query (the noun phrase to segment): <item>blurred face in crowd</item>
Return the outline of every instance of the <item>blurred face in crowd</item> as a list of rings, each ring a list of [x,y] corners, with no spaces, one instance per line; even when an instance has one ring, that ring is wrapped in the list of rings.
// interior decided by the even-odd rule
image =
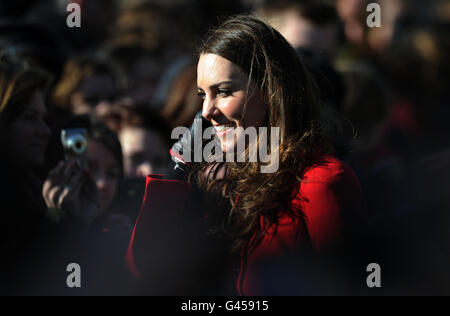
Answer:
[[[88,152],[87,150],[89,165],[89,170],[99,192],[101,204],[101,210],[104,211],[109,207],[116,193],[117,188],[120,176],[120,167],[119,163],[115,158],[113,154],[106,146],[99,142],[91,139],[88,144]]]
[[[341,19],[344,23],[344,30],[347,40],[353,43],[359,43],[363,40],[364,32],[364,28],[362,24],[363,16],[366,12],[365,11],[365,2],[368,1],[360,0],[338,0],[336,3],[336,8],[339,15]]]
[[[9,160],[25,168],[34,168],[42,166],[45,161],[45,154],[49,139],[51,135],[50,130],[45,121],[47,111],[44,102],[42,92],[36,91],[30,100],[29,104],[16,120],[10,125],[6,141],[9,154],[10,154]]]
[[[345,21],[351,19],[357,19],[364,8],[364,2],[366,1],[360,0],[338,0],[336,3],[336,7],[339,14],[341,18]]]
[[[119,136],[123,151],[125,176],[128,178],[145,177],[150,174],[163,174],[167,171],[168,157],[168,146],[162,136],[148,129],[131,127],[126,127],[120,131]]]
[[[155,90],[158,85],[159,80],[162,70],[161,63],[158,59],[142,57],[136,61],[132,68],[130,72],[130,79],[131,84],[129,90],[126,94],[128,98],[129,97],[136,103],[146,103],[147,101],[152,99],[155,93]]]
[[[203,117],[211,122],[215,128],[224,152],[232,150],[236,147],[237,141],[241,136],[242,131],[233,129],[239,127],[246,128],[251,126],[258,127],[262,124],[267,112],[267,107],[262,100],[262,96],[256,87],[251,83],[249,93],[247,91],[248,76],[239,66],[220,56],[213,54],[202,54],[200,57],[197,70],[198,74],[197,80],[199,96],[203,99],[203,106],[202,113]],[[244,107],[247,102],[246,112],[244,116]]]
[[[338,36],[337,30],[337,26],[333,24],[325,25],[316,25],[301,16],[297,13],[293,11],[286,13],[283,17],[283,22],[278,29],[278,30],[294,48],[304,48],[316,52],[324,53],[329,56],[332,56],[336,51],[338,44],[337,40]]]
[[[113,80],[108,74],[94,74],[82,83],[78,90],[72,94],[71,99],[72,112],[79,115],[84,114],[91,114],[97,117],[101,117],[109,110],[115,94],[115,85]]]

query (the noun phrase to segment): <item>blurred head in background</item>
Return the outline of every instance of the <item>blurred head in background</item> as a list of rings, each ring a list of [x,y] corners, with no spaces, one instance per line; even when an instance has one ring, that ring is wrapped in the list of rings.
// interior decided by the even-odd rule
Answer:
[[[61,79],[56,86],[53,92],[53,101],[56,106],[67,109],[72,113],[78,115],[85,114],[89,114],[93,117],[100,117],[108,110],[117,94],[120,84],[119,75],[117,69],[107,58],[95,57],[86,56],[72,59],[67,62]]]
[[[336,0],[336,6],[338,14],[344,25],[344,33],[346,38],[348,42],[354,45],[361,45],[364,41],[366,29],[365,23],[367,14],[366,9],[367,5],[373,1],[367,0]]]
[[[165,174],[169,161],[169,140],[170,132],[165,122],[158,113],[153,111],[146,106],[129,104],[116,105],[118,108],[116,113],[111,113],[115,122],[117,122],[117,112],[120,120],[119,129],[119,136],[122,146],[124,161],[124,173],[126,178],[140,178],[145,177],[150,174]],[[110,118],[106,118],[107,123]]]
[[[34,67],[43,69],[54,77],[58,77],[64,64],[64,53],[62,48],[63,44],[55,34],[39,22],[14,19],[3,21],[0,20],[0,49],[7,51],[21,58]]]
[[[13,2],[11,1],[4,1],[0,2],[0,17],[9,18],[16,17],[20,17],[28,10],[34,6],[35,6],[38,1],[36,0],[18,0]]]
[[[335,55],[339,44],[338,38],[339,32],[339,22],[335,7],[333,3],[328,1],[318,0],[313,1],[309,0],[307,1],[269,1],[264,5],[257,9],[257,13],[263,17],[270,25],[279,31],[294,48],[302,48],[331,57]]]
[[[422,145],[418,147],[422,150],[426,147],[437,149],[450,145],[449,141],[450,129],[447,121],[450,114],[450,107],[448,96],[448,87],[450,83],[450,64],[448,57],[450,50],[450,23],[419,23],[411,24],[406,22],[398,25],[392,44],[381,59],[390,83],[395,90],[397,97],[410,104],[417,126],[416,141],[420,141]]]
[[[202,104],[201,99],[198,98],[196,90],[197,84],[197,71],[195,65],[189,65],[180,71],[172,81],[169,88],[161,113],[164,118],[169,124],[171,129],[181,126],[190,127],[196,115],[202,108]]]
[[[153,3],[142,1],[127,2],[123,1],[117,18],[111,26],[111,31],[106,43],[106,48],[110,51],[113,58],[125,71],[127,75],[127,85],[124,95],[130,98],[136,103],[150,103],[167,58],[170,58],[169,48],[174,40],[174,36],[171,32],[173,28],[170,20],[170,16],[159,6]]]
[[[342,106],[342,112],[352,123],[356,130],[359,145],[357,149],[365,151],[371,149],[381,141],[383,124],[385,123],[389,113],[391,103],[389,90],[385,82],[383,82],[380,75],[369,64],[361,63],[351,63],[353,64],[342,65],[339,70],[344,82],[346,92]]]

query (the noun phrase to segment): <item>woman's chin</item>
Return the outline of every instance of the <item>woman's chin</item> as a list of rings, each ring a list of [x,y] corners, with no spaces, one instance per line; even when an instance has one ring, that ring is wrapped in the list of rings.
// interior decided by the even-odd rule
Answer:
[[[226,144],[222,143],[221,148],[223,153],[225,154],[230,151],[231,151]]]
[[[222,141],[221,144],[221,148],[224,154],[231,153],[229,152],[234,152],[235,148],[235,144],[233,143],[226,142]]]

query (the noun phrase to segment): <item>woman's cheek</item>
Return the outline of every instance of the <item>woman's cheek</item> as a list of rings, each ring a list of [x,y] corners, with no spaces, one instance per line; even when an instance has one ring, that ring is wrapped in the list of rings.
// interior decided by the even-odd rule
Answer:
[[[220,109],[223,114],[230,120],[239,120],[243,109],[243,102],[238,98],[233,98],[232,97],[224,99]]]

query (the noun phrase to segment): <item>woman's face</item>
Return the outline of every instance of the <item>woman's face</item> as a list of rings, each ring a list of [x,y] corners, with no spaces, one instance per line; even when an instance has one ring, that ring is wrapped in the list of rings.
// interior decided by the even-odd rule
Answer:
[[[109,207],[116,193],[118,183],[120,176],[120,167],[112,152],[108,148],[98,141],[92,140],[88,144],[88,150],[87,150],[89,165],[89,170],[99,192],[101,205],[101,210],[104,211]]]
[[[36,91],[30,100],[29,104],[16,120],[10,125],[8,134],[7,145],[10,160],[22,168],[29,169],[40,167],[45,163],[45,154],[51,132],[45,121],[47,111],[44,102],[42,92]]]
[[[236,147],[237,141],[242,135],[242,129],[235,130],[234,128],[241,127],[244,129],[251,126],[258,127],[263,123],[268,107],[264,102],[260,92],[252,83],[247,92],[248,76],[239,66],[218,55],[212,54],[202,54],[199,60],[197,74],[198,93],[203,99],[202,116],[211,122],[215,128],[224,152],[231,151]],[[244,107],[247,102],[245,116],[244,113]]]

